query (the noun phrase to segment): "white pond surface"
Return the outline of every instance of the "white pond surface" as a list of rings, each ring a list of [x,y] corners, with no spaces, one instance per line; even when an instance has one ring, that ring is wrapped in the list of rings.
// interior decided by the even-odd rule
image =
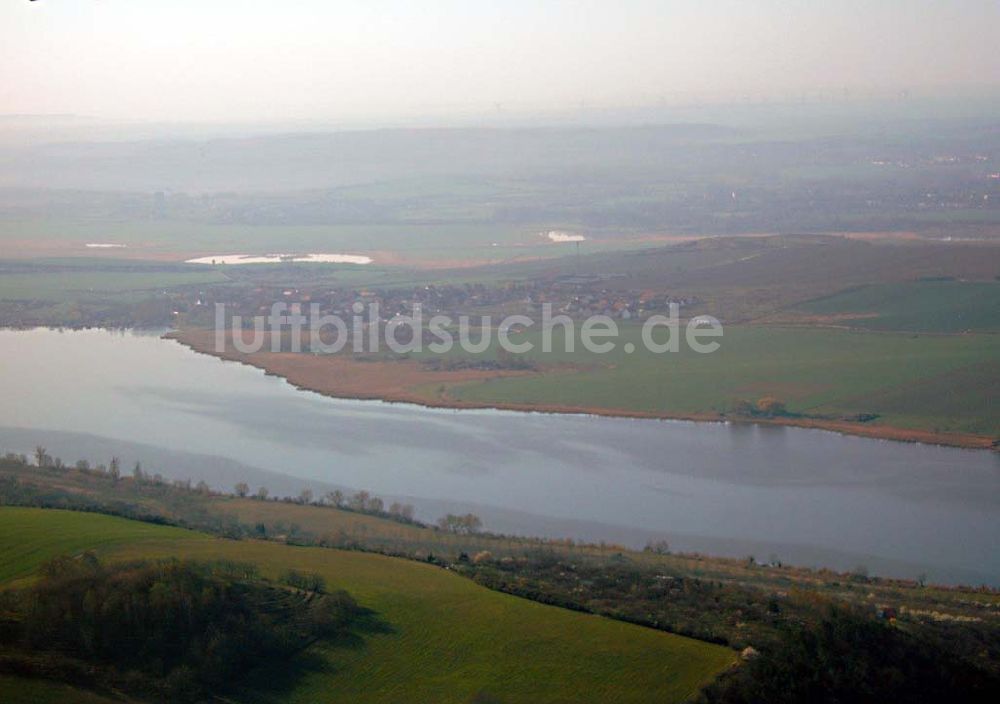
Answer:
[[[196,264],[228,264],[232,265],[249,264],[262,264],[288,262],[303,263],[330,263],[363,265],[372,263],[373,259],[369,256],[348,254],[330,253],[313,253],[304,255],[282,254],[271,254],[259,255],[237,254],[214,255],[189,259],[185,263]]]
[[[553,242],[556,243],[581,242],[587,240],[584,236],[567,232],[559,231],[551,231],[547,233],[548,239]]]

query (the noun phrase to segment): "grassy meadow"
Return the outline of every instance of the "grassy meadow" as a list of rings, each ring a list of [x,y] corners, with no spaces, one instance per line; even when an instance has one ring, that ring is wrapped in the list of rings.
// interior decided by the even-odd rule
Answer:
[[[574,353],[566,353],[557,334],[552,353],[542,353],[538,332],[515,339],[534,342],[537,350],[528,355],[551,370],[530,377],[500,378],[449,387],[444,390],[451,399],[481,403],[531,404],[683,415],[716,414],[731,410],[735,400],[772,396],[785,401],[791,413],[834,418],[862,413],[879,413],[878,423],[896,427],[993,435],[1000,435],[1000,409],[991,401],[998,395],[1000,337],[992,335],[948,336],[858,332],[838,329],[726,326],[716,353],[696,354],[682,344],[680,353],[655,354],[644,349],[638,325],[623,325],[615,349],[607,354],[590,354],[578,342]],[[632,355],[624,350],[627,342],[636,346]],[[441,389],[425,389],[429,395]]]
[[[106,559],[173,557],[249,561],[259,565],[264,576],[273,577],[289,569],[320,573],[332,587],[345,589],[388,624],[391,632],[371,635],[351,648],[317,643],[299,665],[301,676],[290,682],[286,667],[270,672],[258,672],[236,700],[249,702],[402,701],[468,702],[487,694],[502,702],[682,702],[734,660],[733,651],[706,643],[603,618],[550,607],[486,589],[436,566],[373,554],[318,548],[302,548],[267,542],[222,540],[187,531],[86,513],[3,507],[0,511],[0,562],[6,569],[4,581],[27,574],[52,555],[98,548]],[[53,698],[51,685],[40,683],[39,701]]]

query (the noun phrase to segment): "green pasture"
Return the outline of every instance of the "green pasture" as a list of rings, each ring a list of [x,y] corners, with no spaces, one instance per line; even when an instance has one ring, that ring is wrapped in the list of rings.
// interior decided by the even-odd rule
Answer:
[[[577,331],[576,351],[567,354],[557,328],[552,353],[542,353],[538,330],[512,340],[533,342],[536,350],[529,354],[546,372],[528,377],[499,378],[446,388],[450,397],[473,402],[556,405],[673,414],[721,413],[731,409],[735,400],[773,396],[786,402],[790,412],[831,417],[868,413],[879,413],[878,423],[903,427],[1000,435],[1000,407],[995,402],[1000,381],[1000,336],[990,334],[951,336],[861,332],[834,329],[726,326],[718,351],[698,355],[681,342],[681,352],[653,353],[645,349],[638,324],[621,324],[614,351],[598,355],[582,349]],[[628,342],[636,347],[631,355],[623,350]],[[665,331],[661,330],[656,339],[665,340]]]

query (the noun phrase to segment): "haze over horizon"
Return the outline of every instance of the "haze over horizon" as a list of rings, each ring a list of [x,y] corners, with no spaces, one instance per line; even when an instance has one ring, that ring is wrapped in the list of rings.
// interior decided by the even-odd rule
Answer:
[[[0,114],[75,114],[122,120],[258,122],[317,120],[348,122],[403,120],[438,115],[500,115],[754,101],[855,100],[905,95],[988,94],[1000,88],[1000,57],[992,44],[1000,24],[1000,6],[989,1],[836,3],[720,2],[703,4],[638,0],[614,5],[596,2],[427,3],[302,1],[294,4],[224,0],[207,4],[184,0],[139,5],[118,0],[44,0],[5,3],[0,14]]]

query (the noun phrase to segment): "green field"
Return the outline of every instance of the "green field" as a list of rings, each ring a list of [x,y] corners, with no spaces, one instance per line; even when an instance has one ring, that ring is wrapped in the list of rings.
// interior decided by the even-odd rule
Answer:
[[[796,309],[808,314],[826,316],[832,315],[843,316],[842,324],[862,329],[952,333],[970,331],[1000,331],[1000,282],[919,281],[902,283],[870,285],[846,291],[799,305]]]
[[[22,575],[52,555],[97,547],[109,558],[165,557],[253,561],[270,578],[289,568],[321,573],[332,587],[344,588],[389,624],[391,633],[367,636],[362,647],[313,646],[309,655],[321,655],[322,665],[302,669],[304,674],[279,695],[245,691],[235,699],[248,702],[384,702],[389,701],[470,702],[478,695],[490,694],[502,702],[680,702],[732,662],[734,653],[724,648],[620,622],[541,605],[482,588],[470,581],[431,565],[371,554],[318,548],[299,548],[272,543],[215,539],[196,533],[91,514],[34,509],[2,508],[0,512],[0,561],[8,578]],[[287,677],[288,666],[255,675],[257,681],[271,685]]]
[[[878,423],[907,428],[1000,435],[1000,408],[994,403],[1000,381],[1000,337],[991,334],[951,336],[852,332],[838,329],[726,326],[718,352],[697,355],[682,344],[679,353],[656,354],[645,351],[637,325],[623,325],[614,352],[596,355],[583,350],[578,339],[575,353],[567,354],[557,338],[552,354],[542,354],[537,333],[524,338],[537,344],[532,358],[556,368],[539,376],[495,379],[447,388],[448,396],[462,401],[566,406],[685,415],[726,413],[736,400],[774,396],[786,402],[791,413],[835,417],[865,413],[879,413]],[[632,355],[622,349],[629,341],[637,347]],[[560,372],[558,364],[573,365]]]
[[[25,273],[11,273],[0,275],[0,301],[23,300],[48,301],[55,302],[97,300],[108,298],[119,300],[135,299],[140,300],[167,289],[179,286],[218,283],[229,281],[221,271],[207,269],[199,270],[167,272],[121,271],[69,271]]]

